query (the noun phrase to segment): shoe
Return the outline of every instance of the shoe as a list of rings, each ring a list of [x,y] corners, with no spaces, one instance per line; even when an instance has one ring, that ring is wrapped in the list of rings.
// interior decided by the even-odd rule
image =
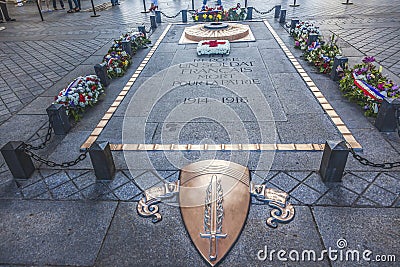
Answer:
[[[63,5],[62,9],[65,10],[65,7]]]
[[[16,21],[16,19],[12,18],[10,18],[5,21]]]
[[[74,12],[80,12],[80,9],[78,8],[73,9],[76,11]]]
[[[120,3],[116,3],[116,5],[120,5]]]
[[[3,23],[5,21],[1,20],[0,19],[0,23]]]
[[[72,13],[76,12],[72,9],[71,9],[66,12],[68,13]]]
[[[55,11],[59,9],[57,8],[56,6],[54,9]]]

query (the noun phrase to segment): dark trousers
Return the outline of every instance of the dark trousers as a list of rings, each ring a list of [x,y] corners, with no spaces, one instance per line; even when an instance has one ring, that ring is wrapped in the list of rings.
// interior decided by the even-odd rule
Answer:
[[[60,4],[62,8],[64,7],[64,3],[63,0],[60,0]],[[56,0],[53,0],[53,7],[55,10],[56,6]]]
[[[7,8],[6,3],[1,3],[0,1],[0,7],[1,11],[3,14],[4,18],[6,21],[10,20],[10,19]]]

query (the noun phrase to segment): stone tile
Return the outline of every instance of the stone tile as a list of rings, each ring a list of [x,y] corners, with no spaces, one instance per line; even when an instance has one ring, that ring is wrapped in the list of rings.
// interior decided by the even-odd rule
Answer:
[[[352,173],[347,173],[342,179],[342,185],[348,189],[360,194],[368,187],[369,183],[364,180],[357,177],[357,176],[350,174]]]
[[[69,181],[70,182],[65,183],[58,187],[51,189],[51,194],[53,195],[54,199],[63,199],[79,191],[78,190],[78,189],[73,182]]]
[[[381,205],[374,202],[368,199],[361,197],[354,203],[354,206],[359,207],[381,207]]]
[[[55,173],[52,175],[51,175],[44,179],[44,181],[47,185],[49,189],[55,188],[56,187],[60,185],[69,181],[70,181],[70,179],[67,174],[63,171],[57,173]]]
[[[280,173],[270,180],[271,183],[277,186],[282,190],[286,192],[288,192],[290,191],[300,183],[295,179],[288,175],[282,172]]]
[[[118,199],[124,201],[131,199],[142,192],[133,182],[129,182],[114,190],[113,192]]]
[[[369,182],[371,182],[378,176],[379,172],[351,172],[355,175]]]
[[[305,172],[287,172],[288,174],[299,181],[303,181],[304,180],[311,175],[315,173],[311,173],[307,171],[303,171]]]
[[[73,182],[78,189],[80,190],[89,186],[90,185],[95,183],[96,182],[96,178],[94,172],[90,171],[92,172],[87,172],[73,179]]]
[[[22,191],[24,198],[29,199],[35,198],[35,197],[40,195],[48,191],[47,185],[42,181],[38,181],[38,182],[23,188]]]
[[[312,173],[304,182],[304,183],[317,191],[321,193],[324,193],[329,190],[329,184],[325,184],[322,180],[319,174],[315,173]]]
[[[383,188],[397,195],[400,195],[400,180],[398,180],[384,173],[381,173],[376,179],[373,184]]]
[[[69,201],[61,202],[39,201],[21,201],[1,200],[0,213],[2,217],[2,233],[0,236],[0,262],[4,264],[17,265],[81,265],[88,266],[93,265],[109,226],[117,204],[109,202],[79,202]]]
[[[290,194],[290,196],[292,196],[299,200],[300,202],[305,204],[308,205],[314,204],[321,196],[322,194],[318,192],[303,184],[301,184],[293,190]]]
[[[96,266],[108,266],[112,265],[125,266],[159,265],[168,266],[208,266],[194,247],[186,231],[181,219],[179,208],[166,205],[159,205],[160,211],[163,217],[162,221],[156,224],[152,223],[150,218],[143,218],[136,215],[136,203],[121,203],[118,207],[112,226],[96,261]],[[284,249],[288,251],[293,250],[314,249],[318,251],[323,249],[309,209],[305,207],[295,207],[297,213],[295,219],[287,225],[280,225],[277,230],[265,226],[265,221],[269,216],[270,209],[263,205],[252,205],[242,234],[226,257],[221,261],[221,266],[264,266],[272,263],[268,261],[259,261],[256,254],[266,246],[270,249]],[[318,266],[318,263],[310,263],[310,266]],[[137,253],[130,253],[134,247]],[[310,240],[307,244],[303,243],[305,239]],[[280,263],[275,258],[274,265]],[[268,236],[268,242],[265,241],[265,236]]]
[[[371,185],[365,192],[362,196],[371,200],[381,205],[386,207],[391,206],[398,196],[386,190],[381,188],[374,185]]]
[[[358,195],[348,190],[341,186],[337,185],[333,187],[324,195],[324,196],[331,199],[339,205],[342,206],[351,206],[354,202],[357,199]]]
[[[397,241],[398,237],[399,227],[398,221],[400,217],[397,209],[363,208],[324,207],[314,207],[313,211],[317,225],[323,241],[325,248],[337,249],[342,250],[338,246],[338,240],[343,239],[346,241],[347,245],[343,248],[343,252],[350,250],[358,250],[361,256],[364,250],[369,250],[373,251],[373,255],[379,255],[398,254],[400,247]],[[346,261],[345,266],[359,266],[360,262]],[[336,261],[332,261],[332,266],[343,266],[344,262]],[[382,229],[388,229],[389,233],[382,235]],[[371,223],[374,225],[371,228]]]

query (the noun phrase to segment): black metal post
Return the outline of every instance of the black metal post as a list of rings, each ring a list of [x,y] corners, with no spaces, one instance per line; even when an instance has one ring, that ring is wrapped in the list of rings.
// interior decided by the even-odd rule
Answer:
[[[158,10],[155,11],[156,21],[158,23],[162,23],[161,18],[161,12]]]
[[[247,15],[246,20],[252,20],[253,7],[247,7]]]
[[[146,33],[145,26],[138,26],[138,31],[144,34],[144,37],[146,37]]]
[[[143,13],[148,13],[151,11],[147,10],[146,5],[146,4],[145,0],[143,0],[143,3],[144,11],[140,12]]]
[[[286,15],[286,10],[284,9],[282,9],[280,10],[279,23],[285,23]]]
[[[274,18],[279,18],[281,9],[281,5],[276,5],[275,8],[275,13]]]
[[[187,12],[188,14],[187,10],[183,10],[181,11],[182,17],[182,21],[183,23],[187,23]]]
[[[60,104],[51,104],[46,110],[47,113],[51,124],[54,131],[55,135],[66,135],[69,131],[71,129],[71,125],[69,121],[69,118],[66,112],[64,105]]]
[[[352,5],[354,3],[349,2],[349,0],[346,0],[348,1],[341,3],[347,5]]]
[[[98,17],[101,15],[97,15],[95,9],[94,3],[93,0],[91,0],[91,3],[93,11],[94,14],[90,16],[93,17]]]
[[[95,175],[98,180],[112,180],[114,176],[115,172],[115,166],[113,158],[110,147],[109,142],[94,142],[89,149],[89,153],[93,167],[95,171]]]
[[[297,24],[299,23],[299,19],[291,19],[291,21],[290,30],[291,30],[295,29]]]
[[[122,43],[122,48],[125,52],[131,56],[132,56],[132,46],[131,41],[129,41],[123,40]]]
[[[245,0],[245,8],[247,8],[248,4],[247,2],[249,1]]]
[[[289,5],[291,7],[298,7],[299,5],[300,4],[296,4],[296,0],[294,0],[294,3]]]
[[[153,30],[157,28],[156,17],[154,15],[150,15],[150,19],[151,27]]]
[[[333,66],[331,72],[331,76],[330,74],[331,79],[335,81],[339,80],[339,75],[338,77],[337,69],[339,66],[343,68],[343,70],[345,65],[348,61],[348,58],[341,56],[335,56]]]
[[[6,163],[14,178],[21,179],[27,179],[31,176],[35,169],[32,160],[29,155],[26,154],[23,146],[23,142],[19,141],[11,141],[4,145],[1,149],[1,153],[5,159]]]
[[[189,11],[195,11],[194,4],[194,0],[192,0],[192,9]]]
[[[37,7],[42,21],[44,21],[43,15],[41,11],[40,4],[39,6],[39,1],[40,0],[36,1]]]
[[[323,182],[341,182],[342,180],[343,174],[349,153],[349,149],[344,141],[335,142],[333,141],[326,141],[324,150],[319,171]]]
[[[110,84],[110,80],[107,74],[107,66],[105,62],[101,64],[96,64],[94,67],[95,72],[98,77],[103,85],[106,86],[108,86]]]
[[[375,123],[375,127],[381,132],[394,132],[399,127],[398,118],[399,114],[396,114],[400,108],[400,99],[384,98],[379,109],[379,110]]]
[[[307,44],[308,46],[312,44],[314,42],[318,41],[318,39],[319,35],[314,33],[310,33],[308,37]]]

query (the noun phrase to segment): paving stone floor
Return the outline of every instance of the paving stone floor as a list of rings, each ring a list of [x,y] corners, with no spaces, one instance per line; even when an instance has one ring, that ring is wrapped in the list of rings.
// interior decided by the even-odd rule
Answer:
[[[122,152],[112,152],[118,169],[112,182],[96,181],[89,158],[69,169],[50,169],[43,165],[35,163],[37,169],[30,179],[14,181],[4,159],[0,156],[0,266],[206,266],[191,242],[182,222],[179,210],[166,204],[159,204],[164,220],[154,226],[149,218],[142,218],[137,215],[136,206],[143,190],[162,179],[170,182],[178,180],[179,170],[165,166],[148,170],[129,170],[124,162]],[[294,221],[277,229],[268,228],[264,223],[269,214],[269,207],[253,199],[245,229],[238,241],[220,266],[283,266],[281,261],[259,261],[256,253],[267,245],[268,249],[303,250],[337,248],[338,239],[346,239],[349,249],[372,250],[374,255],[394,254],[399,261],[399,244],[400,169],[384,171],[362,166],[353,159],[349,159],[342,183],[330,184],[323,183],[318,173],[321,153],[302,153],[278,152],[270,170],[250,169],[253,182],[288,192],[296,210]],[[68,14],[62,10],[44,14],[45,21],[41,23],[35,5],[29,3],[20,8],[8,4],[10,14],[18,22],[2,23],[0,29],[0,146],[13,139],[39,144],[47,131],[47,118],[45,109],[53,100],[54,95],[78,75],[93,73],[93,65],[101,61],[113,38],[144,23],[149,28],[149,14],[142,14],[142,1],[126,0],[119,6],[98,12],[101,16],[93,19],[90,12]],[[311,19],[320,24],[325,37],[333,33],[340,35],[340,43],[351,62],[357,62],[365,55],[375,56],[392,78],[400,81],[399,57],[400,1],[356,1],[350,6],[341,5],[341,1],[323,1],[313,0],[297,1],[301,5],[295,8],[287,7],[292,1],[248,0],[249,4],[262,12],[279,3],[288,10],[287,18]],[[337,84],[316,72],[299,58],[300,62],[364,148],[363,155],[374,160],[394,161],[400,159],[400,138],[395,134],[380,134],[374,127],[371,120],[365,118],[357,107],[344,99],[337,88]],[[79,155],[79,147],[94,128],[148,51],[139,51],[125,77],[114,80],[108,89],[105,99],[87,113],[81,121],[75,125],[67,136],[56,136],[41,154],[57,161],[69,160]],[[361,266],[367,263],[334,261],[326,258],[321,262],[290,262],[287,266]],[[191,5],[191,0],[160,1],[160,8],[170,16]],[[272,13],[262,16],[256,13],[254,17],[267,19],[296,57],[301,55],[291,47],[292,40],[281,26],[272,19]],[[291,73],[284,70],[275,76],[275,83],[283,83],[291,79]],[[167,54],[177,50],[166,44],[157,51]],[[165,27],[165,22],[151,37],[154,43]],[[379,263],[373,262],[369,266],[397,266],[394,262]],[[83,9],[90,8],[90,1],[82,0]],[[227,0],[225,6],[234,6],[237,1]],[[111,130],[105,139],[117,138]],[[179,20],[162,17],[166,23]],[[153,70],[144,75],[143,81],[151,76]],[[290,129],[281,135],[295,135]],[[106,1],[94,0],[96,6]],[[140,180],[150,181],[145,187]],[[150,158],[160,158],[157,153]]]

